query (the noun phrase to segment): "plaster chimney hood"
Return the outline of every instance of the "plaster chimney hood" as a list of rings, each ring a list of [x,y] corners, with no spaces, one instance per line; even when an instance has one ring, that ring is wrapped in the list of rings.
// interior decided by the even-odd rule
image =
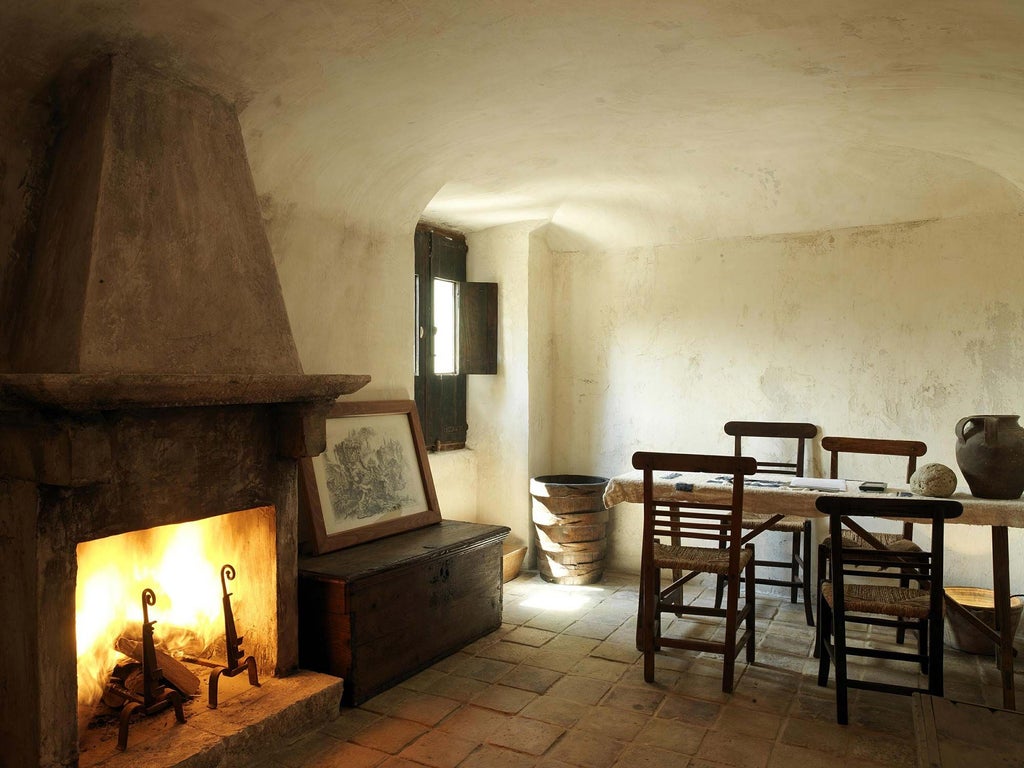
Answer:
[[[259,510],[266,551],[273,564],[268,619],[259,635],[269,679],[261,690],[261,705],[223,714],[216,731],[167,728],[145,765],[243,764],[289,729],[288,712],[329,716],[337,711],[335,677],[325,681],[298,674],[297,562],[299,462],[324,451],[326,414],[336,397],[356,391],[370,380],[366,375],[305,375],[301,369],[234,110],[216,96],[116,56],[98,63],[80,78],[57,145],[37,240],[0,385],[0,624],[15,628],[0,657],[0,741],[3,760],[22,766],[78,766],[81,748],[77,692],[76,598],[79,545],[112,536],[217,517],[238,511]],[[265,707],[273,682],[275,707]]]
[[[290,327],[274,262],[263,226],[239,125],[232,107],[216,96],[116,55],[96,63],[78,81],[61,131],[34,255],[12,337],[8,371],[0,375],[0,409],[29,408],[64,411],[266,403],[328,403],[367,384],[369,375],[303,375]]]

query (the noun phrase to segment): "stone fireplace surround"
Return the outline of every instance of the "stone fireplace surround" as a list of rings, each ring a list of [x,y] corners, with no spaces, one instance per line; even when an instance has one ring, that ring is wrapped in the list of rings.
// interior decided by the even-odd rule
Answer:
[[[75,625],[76,545],[106,536],[260,507],[273,507],[276,513],[276,646],[270,650],[275,680],[298,679],[297,616],[297,462],[325,450],[325,414],[335,398],[357,391],[369,381],[368,375],[304,374],[298,360],[234,110],[216,96],[116,56],[91,66],[76,82],[61,118],[65,124],[54,158],[33,257],[14,319],[9,351],[0,366],[0,625],[5,629],[0,664],[0,766],[79,766]],[[132,752],[131,740],[122,765],[230,765],[223,748],[198,761],[145,761]],[[270,732],[257,726],[234,745],[251,753]],[[231,708],[222,707],[226,720],[207,729],[199,741],[224,741]]]
[[[276,676],[286,676],[297,670],[297,460],[323,451],[324,409],[336,395],[361,387],[367,377],[323,376],[281,377],[124,377],[0,375],[0,560],[3,564],[4,599],[0,601],[0,625],[7,628],[2,666],[5,691],[0,696],[0,764],[15,766],[78,766],[75,612],[76,547],[80,541],[266,505],[276,509],[277,613]],[[25,404],[23,392],[30,386],[37,393],[33,408]]]

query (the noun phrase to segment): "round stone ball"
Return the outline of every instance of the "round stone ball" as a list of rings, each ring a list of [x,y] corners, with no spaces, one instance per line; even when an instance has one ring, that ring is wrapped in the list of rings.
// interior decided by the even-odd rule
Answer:
[[[937,463],[930,463],[922,466],[915,471],[910,480],[910,491],[915,494],[932,497],[950,497],[957,487],[957,479],[955,473],[947,466]]]

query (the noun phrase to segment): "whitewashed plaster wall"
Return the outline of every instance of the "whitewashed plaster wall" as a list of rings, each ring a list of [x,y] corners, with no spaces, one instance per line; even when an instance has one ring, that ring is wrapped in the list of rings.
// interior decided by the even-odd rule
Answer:
[[[1024,406],[1021,372],[1024,367],[1024,302],[1024,209],[1019,192],[1008,190],[1005,203],[1010,212],[804,234],[737,238],[600,253],[558,253],[555,258],[555,380],[553,463],[608,477],[628,469],[635,449],[730,453],[733,447],[721,427],[729,419],[807,420],[818,424],[825,434],[921,439],[930,447],[923,462],[939,462],[956,469],[953,428],[960,416],[983,413],[1021,413]],[[962,528],[948,540],[948,583],[991,586],[988,529]],[[609,567],[634,572],[639,560],[639,506],[625,503],[612,510]],[[1011,531],[1011,588],[1024,591],[1024,534]],[[843,469],[855,477],[900,481],[900,473],[876,459]],[[818,469],[824,465],[819,446],[813,458]]]
[[[407,227],[366,232],[364,227],[290,206],[280,210],[269,197],[263,197],[263,215],[277,265],[290,320],[304,369],[308,373],[370,373],[372,382],[346,400],[413,399],[413,284],[414,264],[413,253],[414,221]],[[447,519],[473,521],[477,519],[477,457],[472,451],[451,451],[428,455],[441,513]]]
[[[548,413],[542,387],[533,386],[537,368],[544,368],[551,345],[535,347],[534,337],[545,338],[550,314],[545,304],[550,294],[550,261],[541,241],[531,236],[538,224],[527,222],[488,229],[468,236],[467,277],[474,281],[499,283],[498,310],[499,334],[497,375],[470,376],[467,394],[468,444],[477,457],[477,487],[478,521],[511,526],[510,542],[529,545],[532,541],[530,514],[529,478],[546,462],[548,448],[543,427]]]

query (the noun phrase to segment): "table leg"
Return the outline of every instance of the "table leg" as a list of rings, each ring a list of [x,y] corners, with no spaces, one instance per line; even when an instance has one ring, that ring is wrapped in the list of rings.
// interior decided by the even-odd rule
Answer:
[[[995,628],[999,635],[999,648],[997,658],[998,666],[1001,673],[1003,692],[1003,705],[1005,709],[1015,710],[1015,687],[1013,663],[1013,629],[1010,617],[1011,610],[1010,599],[1008,545],[1008,530],[1006,526],[992,526],[993,593],[995,616]]]

